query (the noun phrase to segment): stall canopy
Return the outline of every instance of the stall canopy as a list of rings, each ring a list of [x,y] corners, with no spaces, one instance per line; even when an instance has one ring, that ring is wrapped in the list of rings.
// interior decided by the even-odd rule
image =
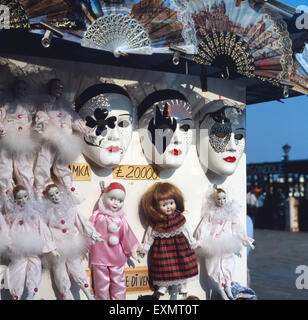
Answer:
[[[246,87],[247,104],[283,99],[308,93],[308,48],[304,43],[308,41],[307,14],[302,11],[275,0],[102,0],[79,1],[75,0],[16,0],[12,1],[0,0],[0,4],[10,8],[10,28],[0,30],[1,45],[0,54],[20,54],[28,56],[46,57],[135,68],[200,76],[203,89],[206,90],[206,79],[210,77],[227,79],[235,79],[244,83]]]

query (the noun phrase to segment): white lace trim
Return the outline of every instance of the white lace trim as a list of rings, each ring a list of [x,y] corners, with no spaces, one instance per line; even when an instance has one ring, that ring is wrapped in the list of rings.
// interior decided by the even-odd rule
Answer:
[[[153,234],[152,232],[153,237],[165,238],[169,238],[174,237],[174,236],[184,232],[185,229],[183,225],[182,227],[180,227],[176,230],[173,231],[169,233],[165,233],[156,231],[153,230]]]
[[[157,281],[153,280],[153,284],[159,286],[166,286],[179,285],[184,284],[188,281],[192,281],[197,279],[198,277],[198,275],[197,275],[195,276],[194,276],[190,278],[180,280],[168,281]]]

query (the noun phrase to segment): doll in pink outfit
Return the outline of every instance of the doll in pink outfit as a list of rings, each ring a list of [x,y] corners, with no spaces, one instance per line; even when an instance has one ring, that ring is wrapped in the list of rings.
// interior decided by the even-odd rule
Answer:
[[[88,135],[92,129],[86,126],[84,121],[80,119],[73,109],[71,104],[67,100],[62,97],[64,88],[60,79],[51,79],[48,85],[49,91],[49,95],[45,97],[43,102],[36,114],[35,121],[35,128],[41,135],[41,147],[38,153],[34,170],[35,181],[34,182],[38,197],[40,198],[46,186],[50,181],[50,173],[51,169],[61,185],[70,193],[72,186],[73,175],[68,165],[80,154],[80,146],[81,138],[76,134]]]
[[[61,257],[57,258],[50,256],[48,262],[55,284],[63,300],[72,300],[70,276],[74,280],[85,294],[90,301],[94,299],[90,291],[89,280],[82,264],[82,261],[88,249],[88,243],[87,238],[91,238],[92,241],[104,242],[101,235],[85,217],[79,213],[70,196],[61,193],[56,184],[49,184],[46,189],[46,194],[49,200],[47,206],[46,215],[47,223]],[[102,246],[106,245],[102,242]]]
[[[98,231],[102,234],[105,241],[104,244],[98,243],[92,244],[90,252],[90,261],[94,282],[95,299],[99,300],[126,300],[126,289],[124,269],[127,260],[131,255],[134,260],[139,262],[136,251],[139,246],[139,242],[124,217],[125,213],[122,209],[126,193],[124,186],[118,182],[114,182],[105,188],[103,182],[101,184],[102,193],[98,202],[98,208],[91,217],[90,220]]]
[[[233,278],[235,259],[235,255],[239,255],[242,245],[249,246],[254,250],[253,239],[248,237],[240,221],[239,215],[240,207],[235,201],[226,201],[226,193],[223,189],[215,188],[214,193],[207,200],[203,209],[204,216],[196,230],[195,238],[200,241],[201,247],[196,253],[205,258],[205,264],[208,275],[217,285],[221,297],[225,300],[233,299],[231,288],[233,284]]]
[[[24,186],[31,195],[34,181],[32,167],[30,164],[29,159],[34,153],[38,145],[38,140],[32,126],[32,118],[35,111],[34,103],[30,99],[27,92],[27,85],[25,81],[20,79],[16,79],[12,88],[12,96],[4,97],[0,109],[0,193],[3,195],[10,193],[12,189],[12,179],[15,178],[15,182]]]
[[[5,278],[6,286],[15,301],[20,299],[26,286],[27,290],[27,300],[32,300],[35,294],[38,290],[42,275],[42,269],[40,255],[50,253],[57,258],[60,254],[57,252],[55,243],[53,242],[51,233],[42,218],[34,203],[30,200],[29,195],[25,187],[21,186],[16,186],[13,191],[15,203],[10,205],[6,201],[6,217],[9,227],[9,233],[11,242],[9,252],[10,262],[7,269]]]

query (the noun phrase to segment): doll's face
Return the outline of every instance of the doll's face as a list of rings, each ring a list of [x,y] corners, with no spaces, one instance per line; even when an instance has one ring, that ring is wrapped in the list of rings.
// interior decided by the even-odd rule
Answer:
[[[25,97],[27,93],[27,85],[25,81],[21,80],[16,80],[13,86],[13,93],[15,97],[20,99]]]
[[[162,213],[166,215],[169,215],[173,213],[176,209],[176,204],[174,200],[175,199],[166,199],[168,200],[163,200],[159,201],[159,208]]]
[[[27,191],[25,190],[19,190],[16,194],[15,196],[15,200],[18,205],[22,207],[24,207],[29,199],[29,195]]]
[[[115,212],[120,211],[124,204],[125,195],[124,191],[123,191],[119,189],[115,189],[103,194],[103,202],[106,208],[112,211],[113,212]]]
[[[220,207],[224,206],[226,202],[226,194],[224,192],[220,192],[216,195],[215,199],[216,205]]]
[[[124,95],[113,93],[100,95],[91,99],[80,109],[79,114],[86,122],[86,125],[94,130],[92,135],[84,139],[82,148],[84,155],[93,161],[99,166],[111,168],[117,166],[121,161],[130,143],[133,129],[133,107],[129,99]]]
[[[193,123],[190,111],[191,107],[186,101],[176,100],[165,100],[155,104],[143,114],[139,121],[139,130],[140,140],[144,155],[150,163],[154,163],[162,168],[177,168],[181,166],[192,142],[192,133]]]
[[[49,93],[50,95],[55,97],[58,98],[62,96],[64,90],[64,86],[61,80],[56,79],[52,81],[51,81],[49,85]]]
[[[57,187],[53,187],[49,189],[47,194],[49,199],[54,203],[57,204],[61,201],[61,194],[58,188]]]
[[[220,176],[228,176],[234,173],[245,149],[245,112],[237,108],[232,107],[228,107],[211,114],[208,114],[201,118],[199,140],[197,144],[200,162],[211,171]]]

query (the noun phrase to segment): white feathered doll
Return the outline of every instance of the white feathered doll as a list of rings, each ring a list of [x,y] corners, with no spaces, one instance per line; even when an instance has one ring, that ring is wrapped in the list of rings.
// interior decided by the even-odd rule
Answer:
[[[195,232],[196,239],[200,241],[201,248],[195,252],[200,256],[204,256],[206,269],[209,277],[218,285],[218,289],[223,299],[228,300],[233,298],[231,291],[235,260],[235,254],[239,254],[242,245],[249,246],[254,250],[253,239],[248,237],[242,225],[239,217],[240,207],[234,200],[227,201],[226,193],[223,189],[215,188],[214,193],[209,196],[203,206],[203,217]]]

